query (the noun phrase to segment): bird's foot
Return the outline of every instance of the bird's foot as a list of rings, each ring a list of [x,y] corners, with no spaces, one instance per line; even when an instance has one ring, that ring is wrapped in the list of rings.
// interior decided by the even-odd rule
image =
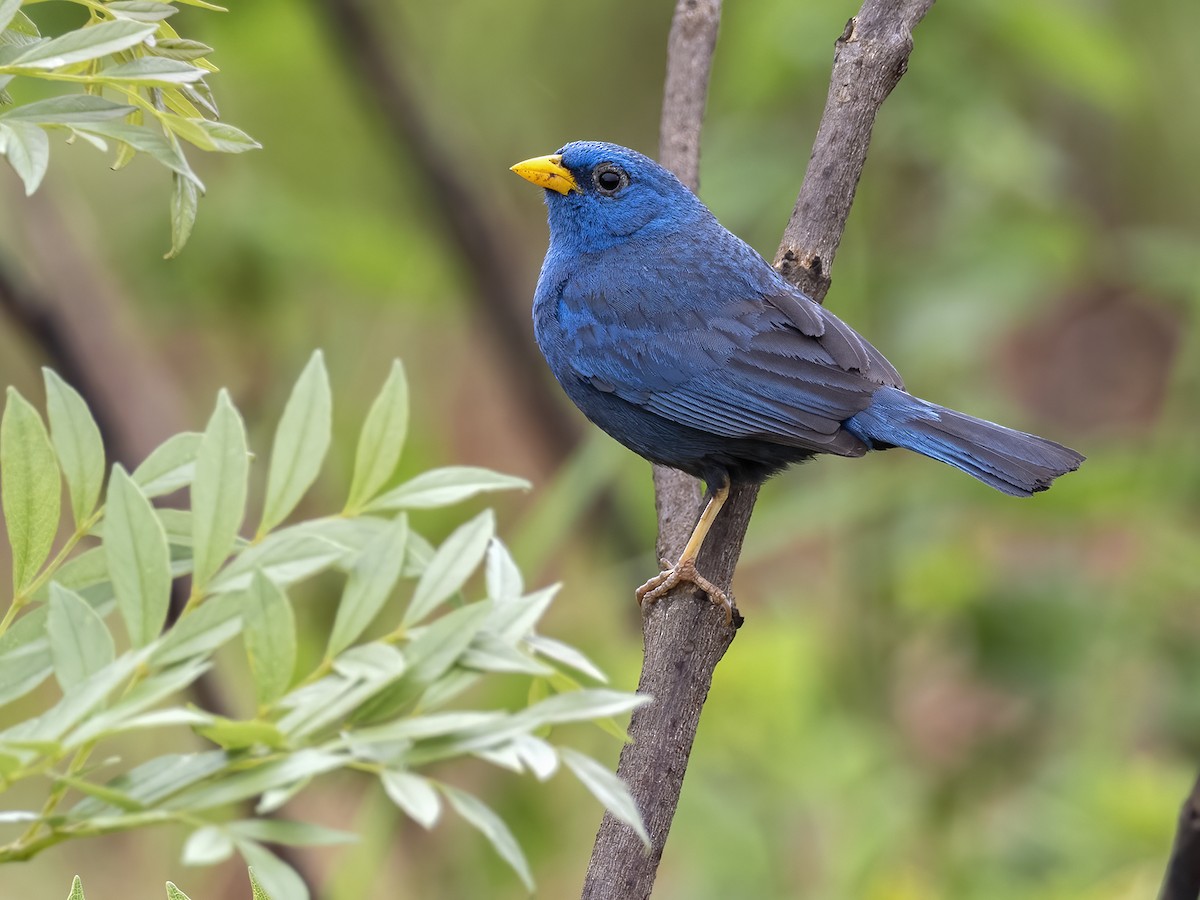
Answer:
[[[697,572],[694,558],[686,558],[673,565],[666,559],[659,560],[663,570],[635,590],[635,596],[640,606],[655,603],[683,581],[693,584],[702,590],[714,604],[722,607],[726,613],[727,624],[732,624],[733,607],[725,592]]]

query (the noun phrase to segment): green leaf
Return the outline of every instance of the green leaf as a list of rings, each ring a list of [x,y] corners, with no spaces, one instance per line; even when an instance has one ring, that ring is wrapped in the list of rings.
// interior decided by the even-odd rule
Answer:
[[[349,756],[323,750],[306,748],[279,758],[253,762],[250,767],[201,784],[196,784],[166,800],[160,805],[167,811],[196,811],[237,802],[255,796],[273,788],[291,784],[297,781],[342,767],[350,761]]]
[[[71,890],[67,900],[85,900],[84,894],[80,877],[75,874],[72,884]]]
[[[335,617],[326,652],[326,656],[334,656],[353,643],[365,630],[378,613],[394,589],[402,570],[409,531],[407,518],[401,515],[366,546],[351,572]]]
[[[49,162],[49,139],[44,130],[38,126],[28,122],[14,120],[12,121],[0,121],[0,155],[4,155],[14,170],[22,179],[27,196],[32,195],[40,184],[47,170]]]
[[[249,587],[254,570],[260,570],[276,583],[286,585],[306,577],[340,562],[351,554],[349,548],[323,538],[300,525],[275,532],[259,543],[251,546],[239,554],[208,586],[213,593],[243,590]]]
[[[10,62],[11,66],[42,69],[55,69],[74,63],[92,60],[128,49],[141,43],[158,29],[156,25],[117,20],[83,27],[47,41],[36,44]]]
[[[247,493],[249,465],[244,427],[241,417],[232,404],[226,391],[222,389],[197,454],[195,478],[191,486],[192,505],[194,517],[193,554],[195,562],[194,575],[194,591],[201,592],[232,550],[243,516]]]
[[[117,103],[95,95],[72,94],[49,98],[13,107],[0,114],[1,121],[24,121],[40,125],[54,124],[67,125],[81,122],[102,121],[121,118],[134,110],[132,106]]]
[[[499,816],[481,801],[469,794],[445,784],[439,784],[439,788],[456,811],[485,836],[503,860],[511,866],[527,889],[532,892],[534,888],[533,878],[527,862],[514,836]]]
[[[495,524],[493,511],[486,510],[478,516],[456,529],[438,549],[419,580],[401,624],[407,627],[421,620],[440,603],[459,590],[481,562],[494,533]]]
[[[43,371],[47,400],[47,410],[52,440],[70,492],[72,509],[76,526],[81,526],[94,510],[101,491],[105,469],[105,453],[100,432],[82,396],[50,369],[44,367]]]
[[[524,583],[521,573],[508,549],[498,538],[494,538],[488,546],[486,559],[485,574],[488,597],[500,604],[518,600],[524,592]]]
[[[164,529],[152,506],[120,465],[114,465],[107,496],[104,545],[109,573],[122,617],[134,646],[145,646],[158,636],[166,619],[171,587],[170,554]]]
[[[292,868],[259,844],[248,841],[238,841],[238,849],[250,869],[253,895],[254,900],[309,900],[309,891],[304,881]]]
[[[255,572],[245,598],[243,615],[245,647],[254,679],[257,700],[260,706],[269,706],[287,690],[294,672],[297,643],[294,616],[288,599],[281,589],[260,571]]]
[[[64,691],[84,680],[113,661],[115,657],[114,643],[101,617],[77,594],[63,587],[56,582],[50,584],[50,595],[46,628],[56,676]]]
[[[136,125],[118,121],[88,121],[75,124],[74,128],[79,131],[122,142],[134,150],[145,152],[172,171],[190,180],[198,190],[203,191],[203,185],[192,170],[176,143],[163,133],[141,125]]]
[[[194,830],[186,841],[181,853],[181,863],[190,866],[203,866],[214,865],[227,859],[233,854],[235,847],[232,838],[220,827],[213,825],[206,825]]]
[[[528,490],[531,486],[527,480],[476,467],[447,467],[428,471],[382,495],[368,505],[368,511],[435,508],[456,503],[481,493],[515,489]]]
[[[571,748],[560,748],[559,753],[562,760],[589,792],[618,820],[630,826],[638,836],[646,848],[650,849],[650,840],[635,802],[626,784],[615,774],[595,760]]]
[[[23,0],[0,0],[0,32],[4,31],[20,10]]]
[[[197,217],[199,193],[197,186],[192,180],[176,172],[173,176],[173,186],[170,202],[172,240],[171,248],[163,257],[169,259],[177,257],[190,237]]]
[[[286,745],[286,737],[275,723],[261,720],[234,720],[218,717],[212,721],[196,728],[198,734],[227,750],[244,750],[259,746],[282,750]]]
[[[195,473],[195,460],[204,436],[200,433],[184,432],[170,437],[153,451],[135,470],[132,477],[145,496],[151,498],[167,494],[191,484]]]
[[[408,816],[426,829],[430,829],[439,817],[441,810],[441,803],[437,793],[427,779],[409,772],[388,770],[382,773],[381,782],[388,797]]]
[[[119,18],[145,22],[157,22],[169,17],[179,10],[167,3],[157,2],[153,0],[110,0],[104,7]]]
[[[634,694],[604,689],[585,689],[554,695],[519,712],[514,716],[528,725],[531,730],[547,725],[590,720],[623,714],[652,701],[651,697],[641,694]]]
[[[265,534],[285,519],[315,480],[330,444],[332,423],[332,400],[329,380],[322,353],[318,350],[314,352],[298,379],[286,405],[274,437],[266,496],[259,535]]]
[[[228,832],[238,837],[256,841],[294,846],[323,846],[353,843],[359,841],[358,834],[299,821],[279,819],[246,819],[229,823],[224,826]]]
[[[150,51],[157,56],[188,61],[200,59],[214,52],[212,47],[194,40],[175,38],[165,39],[160,37]]]
[[[346,508],[347,512],[358,511],[372,499],[393,474],[400,458],[407,430],[409,407],[407,382],[402,364],[399,360],[395,360],[383,388],[373,402],[363,425],[356,452],[355,468]]]
[[[229,593],[208,598],[201,606],[180,619],[166,634],[156,648],[153,658],[156,664],[163,665],[182,661],[197,656],[206,656],[241,632],[242,624],[241,594]]]
[[[558,640],[540,635],[530,635],[525,638],[527,644],[535,653],[582,673],[602,683],[607,682],[607,677],[587,656],[575,648]]]
[[[203,150],[211,152],[240,153],[261,148],[261,144],[240,129],[228,124],[199,117],[190,117],[179,120],[171,120],[167,123],[177,135]]]
[[[151,86],[167,87],[194,82],[201,79],[207,74],[206,70],[197,67],[183,61],[160,57],[141,57],[130,61],[107,66],[96,73],[97,78],[110,82],[120,82]]]
[[[18,595],[32,582],[49,553],[57,530],[60,513],[61,481],[55,454],[39,413],[11,386],[7,394],[7,402],[0,425],[0,496],[13,555],[13,586]]]
[[[53,661],[45,631],[48,609],[44,606],[33,610],[16,621],[0,639],[0,706],[22,696],[41,684],[53,672]]]
[[[216,774],[228,767],[229,757],[223,750],[212,750],[201,753],[169,754],[155,758],[109,781],[107,787],[122,793],[129,799],[147,807],[156,805],[167,797]],[[95,799],[85,797],[70,812],[71,819],[91,819],[113,811]]]
[[[167,900],[190,900],[190,898],[173,883],[169,881],[166,884]]]

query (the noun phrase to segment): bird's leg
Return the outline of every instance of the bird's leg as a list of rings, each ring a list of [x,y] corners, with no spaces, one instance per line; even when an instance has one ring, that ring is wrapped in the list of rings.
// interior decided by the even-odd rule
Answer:
[[[681,582],[690,582],[705,592],[713,603],[724,607],[728,621],[732,623],[732,605],[723,591],[697,572],[695,564],[704,541],[716,517],[729,495],[729,484],[727,482],[714,491],[699,519],[677,563],[673,565],[667,560],[661,560],[664,570],[639,587],[634,594],[639,604],[654,603]]]

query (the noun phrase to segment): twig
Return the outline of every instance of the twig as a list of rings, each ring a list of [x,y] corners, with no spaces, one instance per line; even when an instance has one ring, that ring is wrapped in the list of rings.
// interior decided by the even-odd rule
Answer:
[[[630,725],[631,742],[622,751],[618,773],[629,785],[647,826],[652,846],[647,854],[632,831],[606,814],[597,836],[582,893],[583,900],[645,900],[649,897],[678,800],[698,721],[716,666],[735,635],[721,611],[690,587],[683,587],[645,610],[643,622],[645,656],[638,690],[653,694],[655,702],[635,712]],[[865,158],[877,110],[904,72],[911,49],[911,31],[932,5],[934,0],[867,0],[837,42],[829,96],[808,170],[779,252],[780,270],[788,279],[820,300],[828,289],[831,268]],[[694,187],[698,168],[698,140],[720,8],[719,0],[678,0],[671,32],[661,140],[665,163]],[[735,488],[705,544],[699,569],[728,593],[758,488]],[[694,480],[668,470],[655,470],[660,556],[676,557],[697,514],[699,493]]]
[[[1176,834],[1159,895],[1159,900],[1196,900],[1200,895],[1200,778],[1198,778],[1184,802],[1179,815]]]

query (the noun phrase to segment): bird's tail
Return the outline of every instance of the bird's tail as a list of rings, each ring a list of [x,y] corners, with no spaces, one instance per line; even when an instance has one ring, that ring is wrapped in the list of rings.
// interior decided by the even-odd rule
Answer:
[[[873,448],[899,446],[946,463],[1007,494],[1025,496],[1047,489],[1055,478],[1078,468],[1085,457],[1071,449],[1040,437],[1011,429],[924,401],[898,389],[884,386],[875,393],[871,405],[845,422],[845,428]]]

